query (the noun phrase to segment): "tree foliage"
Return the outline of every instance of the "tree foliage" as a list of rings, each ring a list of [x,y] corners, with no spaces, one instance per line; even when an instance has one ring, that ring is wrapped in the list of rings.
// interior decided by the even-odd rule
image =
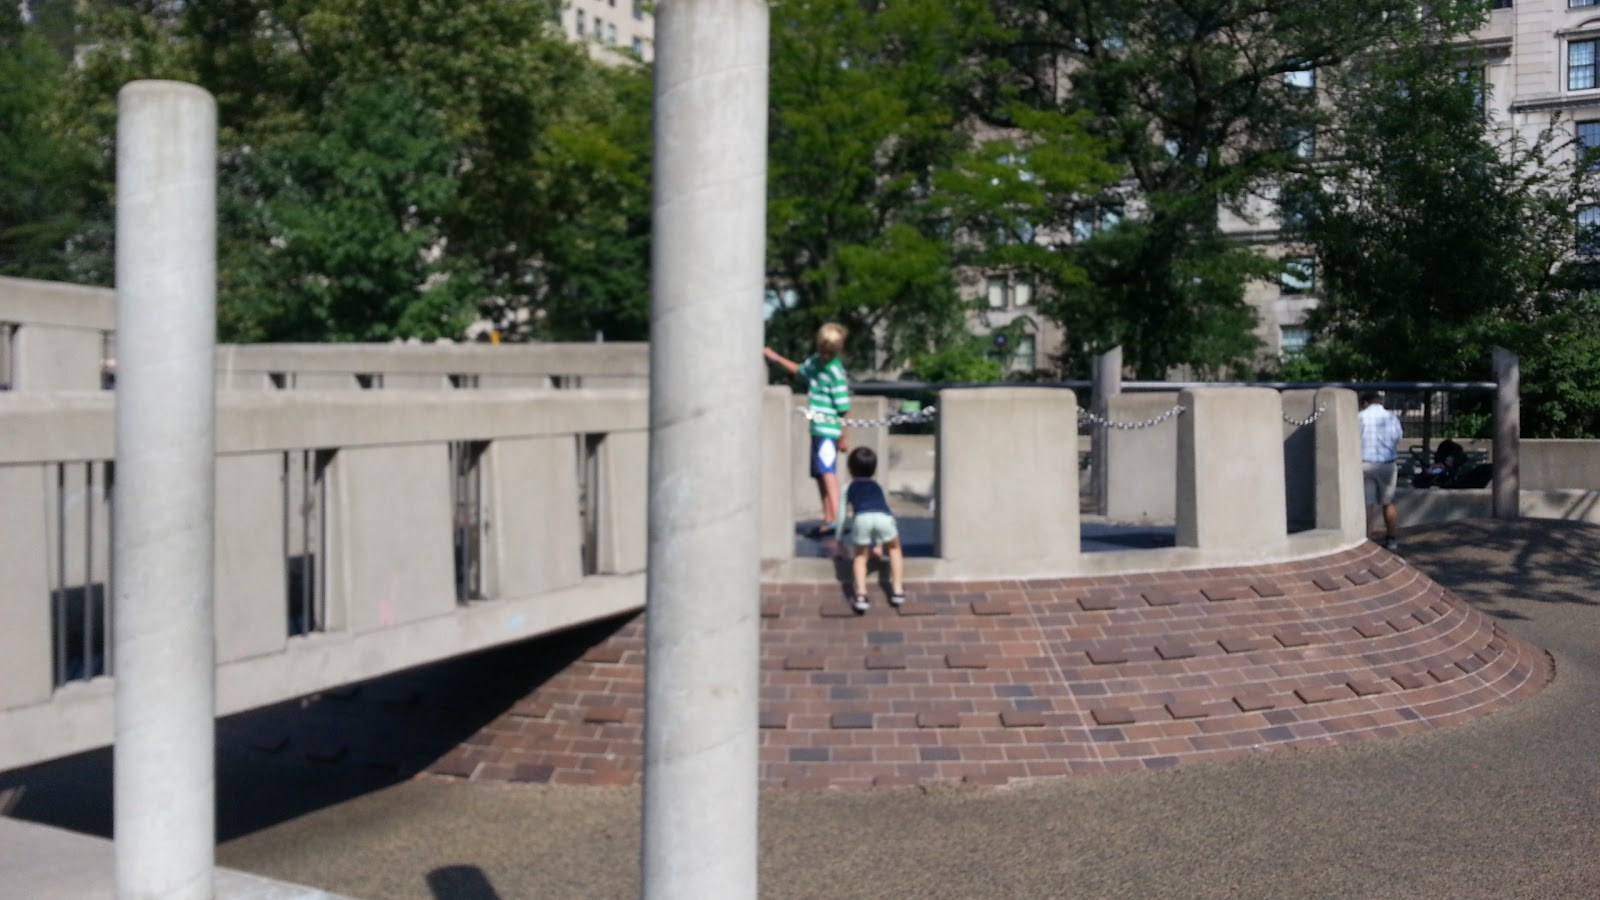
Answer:
[[[179,78],[206,86],[218,99],[222,195],[231,226],[219,234],[221,333],[228,339],[366,340],[451,334],[481,313],[518,335],[644,337],[647,316],[648,96],[643,76],[628,66],[603,66],[560,35],[553,0],[218,0],[202,4],[157,0],[82,0],[75,25],[80,63],[54,92],[66,139],[93,163],[77,176],[91,200],[69,210],[71,236],[80,280],[109,283],[115,95],[122,83],[139,78]]]
[[[792,295],[794,304],[773,317],[776,342],[800,350],[819,323],[832,318],[851,326],[853,361],[900,364],[962,338],[969,303],[963,300],[958,275],[976,265],[1045,263],[1016,247],[1033,242],[1031,220],[1048,201],[1110,175],[1101,157],[1070,120],[1040,114],[1030,134],[979,132],[970,112],[977,85],[998,62],[984,54],[1003,37],[985,0],[798,0],[774,6],[772,28],[768,264],[772,288]]]
[[[1216,372],[1247,362],[1255,347],[1243,294],[1247,280],[1272,272],[1272,265],[1249,245],[1223,236],[1220,215],[1260,222],[1263,206],[1286,174],[1304,170],[1309,162],[1295,151],[1324,119],[1313,92],[1295,89],[1302,74],[1331,71],[1379,47],[1399,52],[1472,29],[1487,10],[1472,0],[1419,7],[1411,0],[1326,0],[1316,3],[1261,3],[1256,0],[1188,0],[1174,4],[1138,0],[999,0],[1002,21],[1019,35],[1010,52],[1015,64],[991,88],[1004,103],[991,115],[1008,124],[1004,109],[1018,100],[1043,109],[1082,113],[1091,132],[1109,141],[1126,178],[1110,196],[1127,204],[1126,226],[1104,231],[1074,249],[1092,275],[1080,288],[1058,291],[1049,310],[1090,353],[1121,343],[1127,362],[1142,376],[1159,377],[1178,364]]]
[[[1294,186],[1306,199],[1307,217],[1297,235],[1314,251],[1322,301],[1308,318],[1315,337],[1305,359],[1310,371],[1328,377],[1359,380],[1479,380],[1488,376],[1492,347],[1505,346],[1521,354],[1524,364],[1524,427],[1532,435],[1596,433],[1593,378],[1577,375],[1600,357],[1594,337],[1595,300],[1581,295],[1591,271],[1577,260],[1577,206],[1594,193],[1595,179],[1588,165],[1576,161],[1570,138],[1559,121],[1531,140],[1485,116],[1485,88],[1476,75],[1481,60],[1460,49],[1442,46],[1371,59],[1344,72],[1334,85],[1337,142],[1326,166]]]

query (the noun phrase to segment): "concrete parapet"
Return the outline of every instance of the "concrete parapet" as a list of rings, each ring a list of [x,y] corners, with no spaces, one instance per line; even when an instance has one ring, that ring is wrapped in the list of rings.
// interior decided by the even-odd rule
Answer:
[[[936,546],[941,559],[984,565],[1008,564],[1023,568],[1048,564],[1062,571],[1072,571],[1080,554],[1080,497],[1077,464],[1077,403],[1073,391],[1032,388],[941,390],[938,400]]]
[[[797,427],[791,392],[788,388],[777,386],[764,389],[762,405],[761,522],[761,554],[763,559],[785,559],[793,556],[795,512],[793,478],[792,446],[796,443],[791,434]]]
[[[1149,428],[1107,430],[1105,459],[1107,495],[1106,517],[1110,520],[1125,522],[1171,521],[1176,516],[1178,422],[1170,420]],[[1113,423],[1128,423],[1148,421],[1169,411],[1178,404],[1178,392],[1152,392],[1114,395],[1108,399],[1108,417]]]
[[[1179,396],[1185,411],[1179,420],[1176,525],[1176,546],[1228,552],[1244,559],[1264,559],[1282,556],[1286,548],[1286,517],[1282,423],[1283,407],[1277,390],[1262,388],[1185,389]]]
[[[1323,388],[1316,392],[1315,405],[1323,410],[1314,425],[1316,462],[1315,528],[1335,531],[1352,541],[1366,538],[1366,518],[1363,480],[1361,465],[1357,394],[1349,389]]]
[[[490,557],[485,561],[485,591],[491,597],[528,596],[577,584],[583,580],[581,529],[575,441],[562,436],[499,440],[491,442],[486,449],[488,526],[484,537]]]
[[[598,574],[628,574],[644,571],[647,559],[647,507],[644,500],[647,495],[649,436],[647,432],[624,431],[607,434],[598,449],[599,485]],[[711,452],[712,445],[708,439],[707,452]]]

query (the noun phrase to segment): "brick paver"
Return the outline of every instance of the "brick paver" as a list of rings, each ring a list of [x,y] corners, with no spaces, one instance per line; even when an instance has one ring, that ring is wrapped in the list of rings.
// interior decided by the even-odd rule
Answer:
[[[931,781],[999,784],[1028,779],[1162,767],[1274,749],[1294,749],[1422,731],[1491,713],[1540,689],[1549,675],[1543,654],[1385,550],[1366,544],[1322,558],[1253,567],[1038,581],[912,582],[908,604],[897,611],[876,597],[869,613],[856,617],[836,584],[765,584],[760,595],[762,644],[760,757],[763,786],[771,788],[896,786]],[[635,617],[430,768],[436,774],[462,778],[592,784],[637,784],[642,756],[643,617]]]

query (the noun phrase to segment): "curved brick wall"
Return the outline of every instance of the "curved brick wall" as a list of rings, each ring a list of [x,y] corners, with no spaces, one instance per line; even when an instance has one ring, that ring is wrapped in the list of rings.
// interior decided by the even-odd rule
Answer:
[[[1044,581],[911,583],[912,600],[897,613],[877,598],[872,612],[857,618],[834,584],[772,584],[763,586],[761,773],[765,787],[860,787],[952,779],[987,784],[1072,774],[1154,768],[1269,749],[1292,749],[1420,731],[1487,714],[1540,689],[1550,674],[1543,654],[1391,554],[1365,543],[1335,556],[1257,567]],[[635,618],[430,768],[434,773],[482,779],[633,785],[641,767],[643,619]]]

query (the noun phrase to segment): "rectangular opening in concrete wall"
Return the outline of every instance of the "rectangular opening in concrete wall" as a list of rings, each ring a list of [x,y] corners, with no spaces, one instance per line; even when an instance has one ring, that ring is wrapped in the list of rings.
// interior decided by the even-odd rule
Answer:
[[[448,376],[450,387],[457,389],[475,389],[479,387],[479,376],[476,374],[452,374]]]
[[[582,573],[586,576],[599,574],[600,476],[600,449],[606,435],[601,434],[581,434],[576,437],[578,444],[577,448],[580,526],[582,530]]]
[[[582,387],[582,380],[581,376],[575,375],[551,375],[549,378],[551,386],[557,389],[578,389]]]
[[[473,441],[456,441],[449,444],[453,519],[454,573],[457,604],[483,599],[483,554],[487,524],[484,486],[483,459],[489,442]]]
[[[111,526],[114,468],[110,461],[56,463],[52,488],[51,585],[52,653],[55,686],[111,674],[111,615],[110,602],[112,583]]]
[[[270,372],[268,375],[268,384],[272,389],[281,390],[292,389],[295,385],[295,374],[290,372]]]
[[[115,388],[116,378],[116,335],[114,331],[102,331],[101,336],[101,356],[100,381],[102,390],[111,390]]]
[[[384,377],[382,373],[356,373],[355,378],[358,386],[362,389],[381,389],[384,385]]]
[[[287,450],[283,455],[282,481],[283,495],[283,544],[286,554],[287,605],[286,610],[287,632],[289,637],[327,631],[326,589],[327,553],[327,469],[333,458],[334,450]]]

